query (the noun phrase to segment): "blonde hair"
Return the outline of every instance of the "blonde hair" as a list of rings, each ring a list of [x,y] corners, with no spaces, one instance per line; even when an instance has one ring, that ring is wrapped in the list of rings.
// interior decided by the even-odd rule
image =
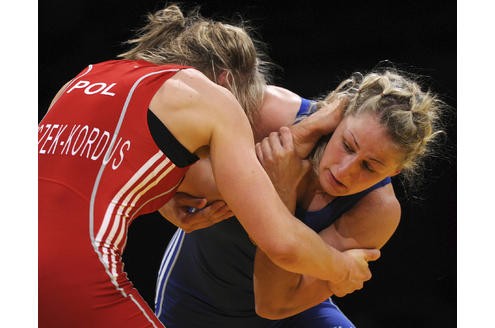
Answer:
[[[416,175],[422,159],[432,151],[432,146],[437,137],[445,132],[438,128],[440,115],[445,105],[437,96],[430,91],[423,91],[419,85],[411,78],[406,77],[406,73],[401,73],[391,70],[387,70],[383,72],[373,72],[364,76],[360,73],[355,73],[349,78],[345,80],[320,103],[320,107],[331,102],[338,97],[344,96],[349,98],[348,106],[344,110],[344,117],[350,115],[356,116],[365,113],[371,113],[377,116],[380,122],[386,129],[393,142],[399,147],[403,155],[402,166],[403,177],[410,181]],[[314,164],[319,162],[329,136],[313,151],[312,160]]]
[[[217,78],[222,72],[226,72],[226,80],[227,86],[242,106],[250,120],[262,103],[263,91],[266,84],[265,78],[268,62],[260,58],[264,56],[259,48],[260,42],[256,41],[249,35],[250,29],[243,22],[236,26],[204,18],[199,13],[199,7],[194,8],[186,17],[177,4],[172,4],[147,16],[147,24],[139,30],[136,38],[126,41],[133,48],[118,56],[127,59],[144,60],[157,64],[164,64],[171,63],[190,66],[200,71],[213,81],[218,83]]]

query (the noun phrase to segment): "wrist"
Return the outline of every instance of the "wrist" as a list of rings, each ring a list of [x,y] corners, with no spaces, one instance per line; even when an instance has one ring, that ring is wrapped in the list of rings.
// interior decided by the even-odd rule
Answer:
[[[295,213],[296,201],[297,197],[296,188],[288,188],[284,190],[277,190],[278,194],[279,193],[280,197],[285,205],[293,215],[294,211]]]
[[[332,274],[332,279],[328,279],[331,284],[339,284],[349,279],[351,272],[351,263],[350,258],[343,253],[335,249],[334,250],[338,253],[332,267],[334,270]]]

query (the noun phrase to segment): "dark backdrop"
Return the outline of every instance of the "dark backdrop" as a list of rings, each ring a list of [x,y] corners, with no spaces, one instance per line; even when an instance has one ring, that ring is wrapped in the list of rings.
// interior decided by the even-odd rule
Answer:
[[[255,27],[258,37],[267,44],[266,51],[272,60],[279,65],[274,82],[307,97],[321,96],[352,72],[369,70],[381,61],[389,60],[402,68],[420,75],[453,109],[446,126],[448,136],[441,148],[444,150],[440,158],[429,160],[423,187],[414,190],[404,189],[399,181],[393,181],[403,206],[402,219],[397,231],[382,251],[382,258],[372,265],[373,279],[366,284],[364,289],[338,300],[340,307],[360,328],[385,327],[454,327],[456,323],[456,129],[455,121],[456,89],[456,2],[422,0],[412,1],[304,1],[290,5],[288,1],[225,1],[211,1],[185,2],[185,9],[199,3],[203,15],[230,20],[242,17]],[[145,13],[161,8],[164,2],[151,0],[131,1],[78,1],[47,0],[39,2],[39,118],[43,116],[51,99],[60,87],[88,64],[113,58],[123,50],[122,42],[132,37],[132,30],[143,25]],[[153,305],[154,283],[161,256],[175,227],[156,214],[137,219],[130,229],[128,242],[124,256],[126,270],[145,299]]]

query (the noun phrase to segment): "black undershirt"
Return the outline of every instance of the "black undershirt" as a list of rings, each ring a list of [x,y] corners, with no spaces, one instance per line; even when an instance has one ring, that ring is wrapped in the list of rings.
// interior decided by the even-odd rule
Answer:
[[[197,161],[199,157],[191,152],[181,144],[161,121],[152,111],[148,109],[147,120],[150,133],[159,149],[178,167],[185,167],[190,165]]]

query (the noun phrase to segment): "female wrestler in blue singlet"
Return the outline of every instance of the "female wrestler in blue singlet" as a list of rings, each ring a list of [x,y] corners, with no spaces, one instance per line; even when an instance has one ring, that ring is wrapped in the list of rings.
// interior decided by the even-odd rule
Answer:
[[[258,156],[288,207],[293,209],[297,200],[296,215],[329,243],[340,249],[360,247],[381,247],[390,238],[398,224],[400,210],[388,177],[410,168],[425,150],[426,145],[435,132],[431,129],[438,107],[435,98],[421,91],[413,82],[393,73],[370,74],[356,81],[352,79],[344,83],[338,93],[346,93],[351,99],[343,120],[328,142],[324,141],[320,151],[315,150],[313,166],[316,173],[297,181],[297,194],[293,197],[280,173],[287,169],[270,156],[291,144],[285,133],[271,135],[258,144]],[[155,312],[167,327],[351,327],[354,326],[327,296],[336,293],[339,297],[338,286],[330,286],[325,282],[283,271],[272,264],[251,242],[237,220],[233,218],[216,224],[207,229],[197,230],[187,234],[179,228],[167,248],[158,277]],[[272,116],[254,130],[256,134],[263,135],[276,129]],[[268,117],[281,108],[268,103],[260,110],[260,117]],[[407,134],[408,124],[414,124],[417,132]],[[299,113],[304,112],[307,102],[298,100],[301,105]],[[172,213],[164,210],[163,215]]]
[[[309,321],[310,320],[324,323],[329,321],[336,327],[354,327],[351,323],[330,299],[309,310],[287,319],[274,321],[262,318],[256,314],[253,287],[253,269],[256,247],[236,219],[232,218],[216,224],[208,228],[186,233],[180,228],[174,235],[165,253],[159,273],[156,298],[155,312],[166,327],[240,327],[289,327],[284,324]],[[391,183],[388,178],[365,191],[355,195],[337,198],[320,211],[308,212],[298,207],[296,216],[301,218],[309,226],[318,232],[330,225],[371,191]],[[326,325],[317,325],[313,322],[309,327],[334,327]]]

